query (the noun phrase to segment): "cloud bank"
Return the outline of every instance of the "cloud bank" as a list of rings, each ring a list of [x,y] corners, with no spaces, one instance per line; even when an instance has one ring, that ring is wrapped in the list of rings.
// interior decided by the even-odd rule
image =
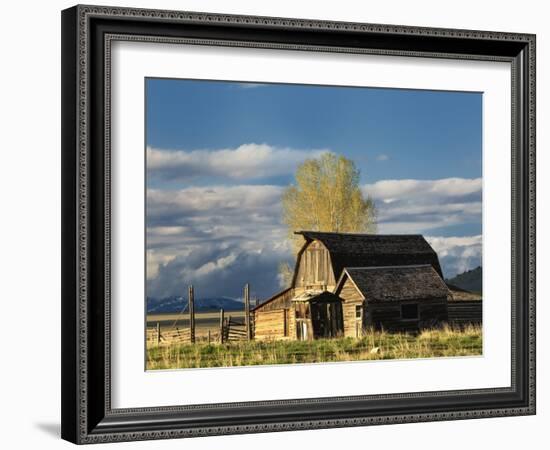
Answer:
[[[385,180],[363,186],[363,191],[374,199],[378,210],[378,229],[380,233],[423,233],[440,228],[456,225],[471,223],[480,223],[482,207],[482,178],[471,179],[459,178],[447,178],[436,180]]]
[[[426,236],[427,240],[437,253],[439,257],[445,277],[450,278],[458,274],[482,265],[482,235],[458,237],[438,237]]]
[[[227,186],[192,187],[178,190],[147,190],[147,283],[148,295],[158,297],[181,294],[188,284],[193,284],[201,297],[219,296],[221,286],[225,296],[240,297],[244,283],[251,282],[252,293],[263,299],[280,289],[277,274],[279,262],[292,259],[291,247],[286,239],[286,230],[281,222],[281,206],[280,201],[283,187],[277,186],[237,185]]]
[[[304,150],[274,147],[266,144],[260,144],[250,143],[234,148],[211,150],[169,150],[147,147],[147,168],[150,175],[166,180],[183,179],[189,179],[204,176],[226,177],[232,179],[255,179],[293,174],[297,165],[309,158],[316,158],[329,150],[323,149]]]
[[[210,186],[197,186],[178,189],[148,189],[147,194],[147,295],[158,297],[184,294],[188,284],[194,284],[198,297],[226,296],[241,298],[243,284],[250,281],[253,295],[266,299],[280,288],[276,272],[280,261],[292,261],[292,251],[287,239],[287,230],[281,219],[281,197],[284,187],[276,185],[230,184],[218,184]],[[363,186],[364,191],[375,199],[378,211],[378,233],[423,233],[438,253],[445,276],[450,277],[481,264],[481,235],[458,237],[440,236],[438,230],[450,225],[481,222],[481,179],[448,178],[437,180],[386,180]],[[231,163],[224,163],[229,173],[237,174],[240,168]],[[214,163],[207,162],[202,165],[204,172]],[[249,164],[259,167],[257,161]],[[237,167],[233,173],[231,167]]]

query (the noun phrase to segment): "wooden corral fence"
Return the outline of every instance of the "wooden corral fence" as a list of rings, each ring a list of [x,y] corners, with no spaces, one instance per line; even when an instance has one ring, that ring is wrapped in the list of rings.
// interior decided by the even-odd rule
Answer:
[[[250,311],[250,287],[248,283],[244,286],[244,306],[245,314],[242,322],[235,319],[230,316],[225,317],[223,308],[220,311],[220,327],[219,334],[221,343],[240,341],[249,341],[253,339],[254,333],[254,321],[253,316]]]
[[[179,314],[182,315],[188,309],[189,321],[189,328],[181,328],[177,327],[177,317],[171,328],[167,330],[161,331],[160,323],[157,323],[155,328],[147,328],[146,336],[147,346],[152,345],[165,345],[191,343],[195,343],[195,324],[194,289],[191,284],[188,288],[188,303]]]
[[[184,329],[177,328],[161,331],[159,323],[156,327],[147,329],[147,345],[150,346],[159,346],[164,345],[191,343],[191,330],[188,328],[182,328]]]
[[[226,342],[244,341],[248,340],[247,335],[246,323],[236,320],[230,316],[224,320],[223,330],[220,332],[223,337],[223,342],[228,343]]]
[[[456,326],[477,325],[482,324],[482,300],[464,300],[460,301],[448,301],[448,316],[449,324]]]
[[[193,285],[188,287],[188,303],[181,311],[178,315],[182,315],[187,311],[189,319],[189,326],[186,328],[180,328],[176,326],[178,322],[178,317],[174,320],[174,324],[168,329],[161,330],[160,323],[157,322],[156,327],[148,327],[146,331],[147,346],[155,346],[178,344],[191,344],[196,342],[195,324],[195,297]],[[244,286],[244,307],[245,313],[244,317],[241,321],[229,316],[226,317],[223,308],[220,311],[219,332],[214,335],[208,329],[207,340],[208,343],[218,342],[223,343],[252,340],[254,336],[254,316],[250,311],[250,287],[248,283]],[[258,300],[256,300],[256,307],[258,304]]]

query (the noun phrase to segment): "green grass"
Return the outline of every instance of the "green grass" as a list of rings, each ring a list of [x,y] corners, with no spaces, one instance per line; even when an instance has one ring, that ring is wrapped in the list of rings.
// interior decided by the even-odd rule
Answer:
[[[393,359],[402,359],[482,355],[482,343],[481,328],[472,326],[464,329],[455,329],[449,328],[426,330],[417,335],[373,331],[358,339],[349,338],[323,339],[311,341],[236,342],[221,345],[204,343],[184,344],[160,347],[152,346],[147,349],[147,369],[163,369],[242,366],[270,364],[282,364]]]

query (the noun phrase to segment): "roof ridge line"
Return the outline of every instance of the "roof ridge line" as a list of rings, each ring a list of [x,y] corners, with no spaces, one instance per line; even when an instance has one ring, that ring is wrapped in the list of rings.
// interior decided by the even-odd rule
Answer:
[[[410,265],[397,265],[375,266],[352,266],[348,267],[346,266],[345,265],[344,270],[363,269],[371,270],[376,269],[397,268],[406,268],[427,267],[434,267],[430,264],[412,264]]]
[[[414,234],[390,234],[368,233],[363,233],[341,232],[318,231],[306,230],[299,231],[294,231],[294,234],[298,234],[300,235],[312,233],[310,234],[330,234],[335,235],[358,236],[377,236],[375,237],[400,236],[406,237],[413,236],[417,236],[424,237],[423,235],[418,233]]]

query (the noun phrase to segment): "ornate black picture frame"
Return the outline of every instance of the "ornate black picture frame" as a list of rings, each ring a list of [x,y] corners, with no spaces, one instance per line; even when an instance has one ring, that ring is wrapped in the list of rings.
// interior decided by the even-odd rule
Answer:
[[[90,6],[76,6],[62,12],[62,438],[79,444],[90,443],[293,430],[535,414],[535,35],[524,34],[321,21]],[[128,409],[111,408],[110,297],[110,181],[110,44],[117,40],[137,40],[148,42],[247,47],[325,52],[337,52],[510,62],[512,67],[512,289],[512,386],[502,388],[324,398]]]

